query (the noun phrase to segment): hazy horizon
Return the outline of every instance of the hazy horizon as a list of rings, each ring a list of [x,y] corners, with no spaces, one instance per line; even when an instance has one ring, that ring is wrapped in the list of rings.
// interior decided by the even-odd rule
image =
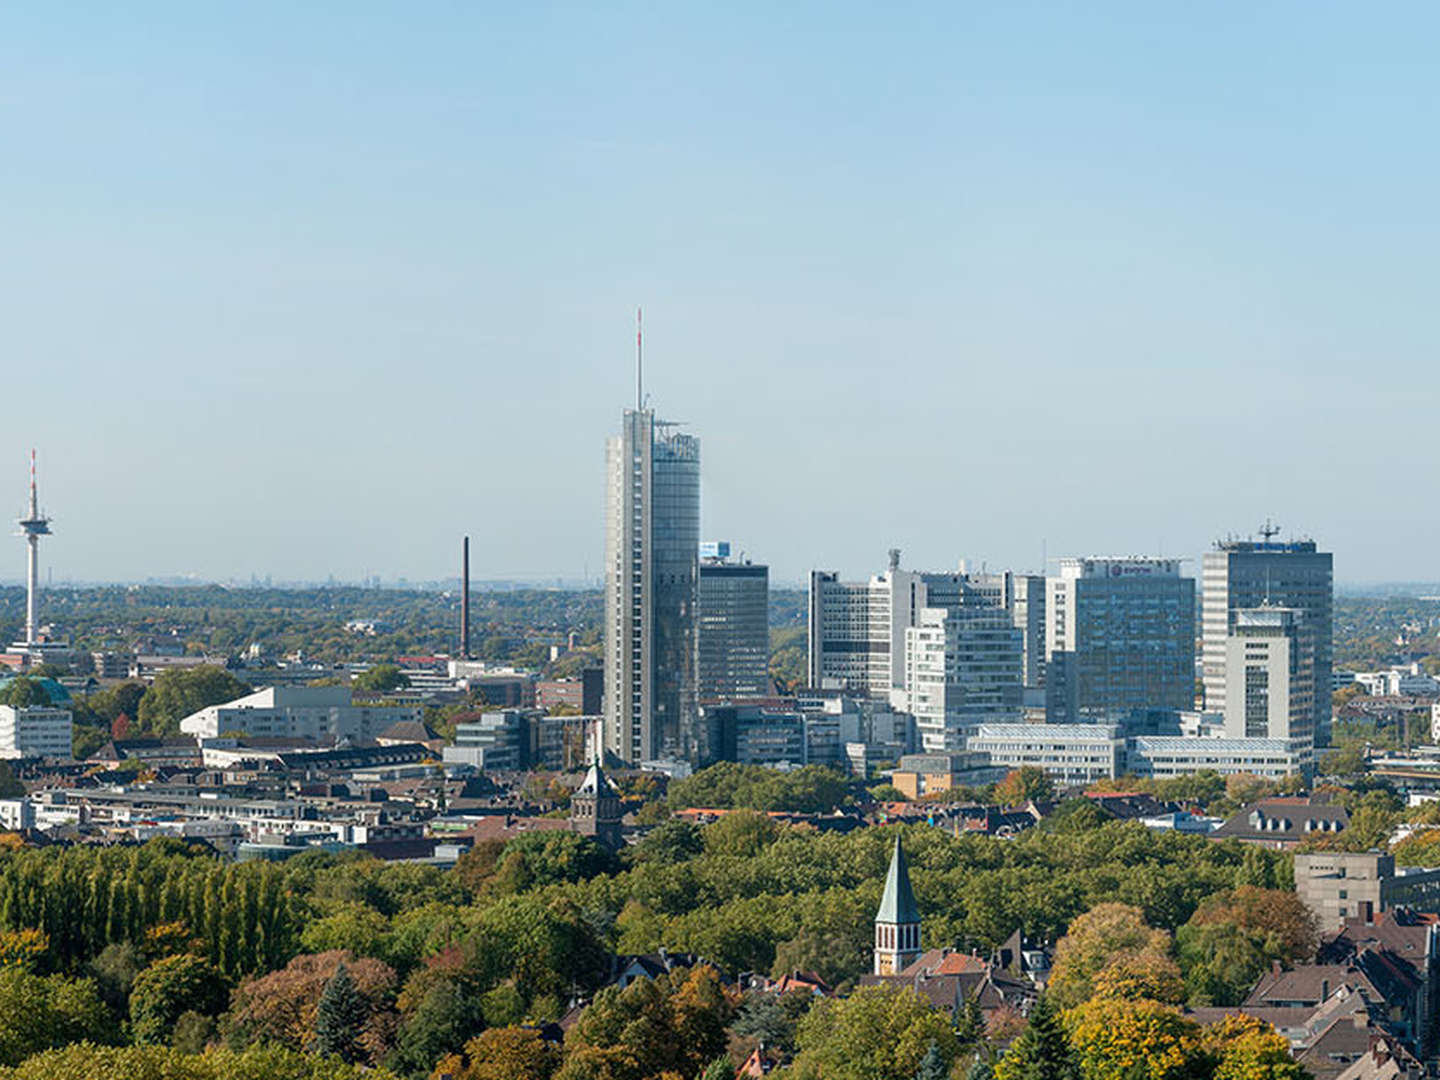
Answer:
[[[703,527],[796,583],[814,566],[857,578],[883,569],[890,546],[912,567],[1034,567],[1046,556],[1116,552],[1200,555],[1218,536],[1252,533],[1268,516],[1333,552],[1338,583],[1440,580],[1431,549],[1440,507],[1413,496],[1377,512],[1380,490],[1437,473],[1429,296],[1436,254],[1433,38],[1440,10],[1413,2],[1385,12],[1331,3],[1183,9],[1135,1],[1082,10],[1060,4],[740,5],[721,10],[538,4],[511,9],[318,3],[215,9],[179,4],[34,6],[0,13],[0,107],[12,157],[0,193],[12,209],[0,304],[7,330],[12,429],[0,452],[0,508],[22,509],[28,449],[38,446],[42,505],[56,520],[42,547],[41,578],[137,581],[154,577],[436,580],[456,572],[460,535],[470,533],[475,579],[593,579],[602,563],[604,442],[633,398],[634,308],[644,304],[650,400],[701,438]],[[0,564],[24,572],[19,539]]]

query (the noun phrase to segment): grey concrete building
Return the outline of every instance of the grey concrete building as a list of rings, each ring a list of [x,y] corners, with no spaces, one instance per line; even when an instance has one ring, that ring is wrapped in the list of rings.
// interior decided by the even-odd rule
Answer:
[[[1313,631],[1303,612],[1294,608],[1265,607],[1231,609],[1230,632],[1226,640],[1224,728],[1228,738],[1283,739],[1307,769],[1314,759],[1315,644]]]
[[[1314,640],[1314,745],[1328,746],[1332,704],[1328,693],[1321,691],[1330,685],[1333,662],[1333,559],[1330,553],[1318,551],[1314,540],[1279,542],[1268,538],[1257,541],[1223,540],[1204,556],[1202,575],[1202,673],[1206,711],[1226,713],[1226,641],[1231,629],[1231,612],[1237,609],[1254,609],[1264,604],[1301,610]]]
[[[926,608],[949,610],[987,606],[1004,611],[1022,635],[1022,678],[1025,686],[1043,686],[1045,639],[1044,622],[1045,600],[1043,577],[1013,573],[975,574],[965,570],[926,572],[901,569],[899,550],[891,550],[889,569],[862,582],[843,582],[835,571],[813,571],[810,580],[808,634],[810,685],[815,688],[832,687],[873,698],[887,698],[892,691],[905,689],[905,646],[907,630],[918,625],[921,613]]]
[[[1334,852],[1297,853],[1294,857],[1295,888],[1299,898],[1316,914],[1321,931],[1327,933],[1339,929],[1349,918],[1370,916],[1402,905],[1423,911],[1434,911],[1440,899],[1440,869],[1396,868],[1393,855],[1372,851],[1360,853]]]
[[[1014,625],[1022,634],[1022,678],[1025,688],[1039,689],[1045,685],[1046,622],[1045,617],[1046,578],[1040,574],[1017,573],[1009,570],[997,573],[968,574],[971,587],[987,602],[1008,612]]]

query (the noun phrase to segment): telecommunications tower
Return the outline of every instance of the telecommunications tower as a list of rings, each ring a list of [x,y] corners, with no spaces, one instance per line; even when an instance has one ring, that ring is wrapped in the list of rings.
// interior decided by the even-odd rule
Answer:
[[[18,522],[20,534],[26,538],[28,547],[27,599],[26,610],[25,645],[33,647],[38,644],[37,607],[38,592],[39,540],[41,536],[51,534],[50,520],[41,514],[38,503],[36,476],[36,456],[33,448],[30,457],[30,473],[29,500],[27,512]]]

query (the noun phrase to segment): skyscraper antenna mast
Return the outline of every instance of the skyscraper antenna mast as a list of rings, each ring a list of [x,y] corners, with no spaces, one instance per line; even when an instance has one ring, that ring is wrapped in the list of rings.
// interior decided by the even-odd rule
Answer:
[[[642,309],[637,306],[636,368],[636,411],[643,410],[643,347],[642,324]]]

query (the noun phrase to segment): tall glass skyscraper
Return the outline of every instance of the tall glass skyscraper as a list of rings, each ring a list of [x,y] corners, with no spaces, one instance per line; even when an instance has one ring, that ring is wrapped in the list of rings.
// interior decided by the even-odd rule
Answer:
[[[605,745],[608,750],[631,764],[664,756],[691,760],[696,756],[698,559],[700,479],[699,438],[678,432],[676,425],[656,419],[652,409],[625,410],[621,432],[607,443],[607,520],[605,568]]]

